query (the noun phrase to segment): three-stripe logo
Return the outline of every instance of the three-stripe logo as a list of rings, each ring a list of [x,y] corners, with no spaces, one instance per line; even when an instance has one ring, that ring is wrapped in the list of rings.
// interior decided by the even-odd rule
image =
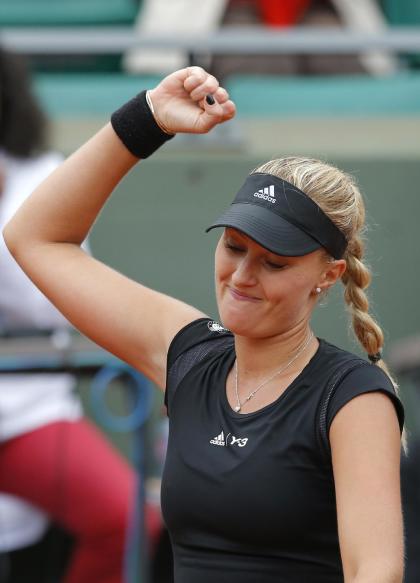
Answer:
[[[224,432],[222,431],[219,435],[214,438],[210,440],[210,443],[216,445],[225,446],[225,441]]]
[[[270,185],[270,186],[260,189],[256,192],[255,192],[253,196],[256,197],[266,200],[272,203],[276,202],[275,194],[274,185]]]

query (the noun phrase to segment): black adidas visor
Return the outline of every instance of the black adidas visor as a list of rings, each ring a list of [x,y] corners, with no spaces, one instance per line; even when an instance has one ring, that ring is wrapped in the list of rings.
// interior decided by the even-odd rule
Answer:
[[[323,247],[336,259],[340,259],[343,255],[347,245],[346,237],[313,200],[302,191],[283,179],[264,173],[254,173],[249,175],[229,208],[213,223],[205,231],[219,227],[230,227],[240,231],[273,253],[285,256],[302,256]]]

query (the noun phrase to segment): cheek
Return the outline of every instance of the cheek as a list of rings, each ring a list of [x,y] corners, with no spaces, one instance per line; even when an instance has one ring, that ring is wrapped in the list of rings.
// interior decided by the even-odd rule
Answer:
[[[226,279],[231,272],[231,268],[219,244],[216,249],[215,256],[214,272],[215,280],[216,296],[219,297],[221,282]]]
[[[312,284],[312,280],[309,274],[302,271],[298,271],[294,276],[293,280],[292,285],[297,291],[303,292],[308,289],[311,288]]]
[[[285,272],[283,277],[278,278],[270,284],[270,296],[273,301],[280,302],[283,306],[286,304],[292,309],[292,305],[300,305],[306,302],[311,293],[312,285],[310,279],[305,274],[299,273]]]
[[[232,274],[235,268],[233,262],[226,254],[220,244],[216,247],[215,258],[215,275],[216,285],[225,279]]]

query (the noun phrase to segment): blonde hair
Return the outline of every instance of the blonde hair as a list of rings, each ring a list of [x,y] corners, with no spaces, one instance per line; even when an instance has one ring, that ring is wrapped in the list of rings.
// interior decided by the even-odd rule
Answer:
[[[344,234],[349,244],[343,257],[348,267],[342,277],[344,288],[344,298],[351,316],[353,329],[358,340],[368,355],[375,355],[383,350],[384,336],[381,328],[369,312],[369,302],[365,290],[371,282],[371,272],[363,260],[364,250],[365,208],[362,196],[353,177],[331,165],[315,159],[294,156],[269,161],[252,171],[270,174],[286,180],[300,189],[313,199],[317,204]],[[382,357],[376,363],[389,377],[398,395],[398,387]],[[403,434],[403,444],[405,444],[405,434]]]

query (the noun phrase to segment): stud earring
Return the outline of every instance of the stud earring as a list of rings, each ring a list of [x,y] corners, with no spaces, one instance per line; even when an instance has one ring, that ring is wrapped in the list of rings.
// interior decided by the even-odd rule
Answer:
[[[320,287],[316,287],[316,290],[315,290],[317,294],[321,293],[321,291],[322,291]]]

